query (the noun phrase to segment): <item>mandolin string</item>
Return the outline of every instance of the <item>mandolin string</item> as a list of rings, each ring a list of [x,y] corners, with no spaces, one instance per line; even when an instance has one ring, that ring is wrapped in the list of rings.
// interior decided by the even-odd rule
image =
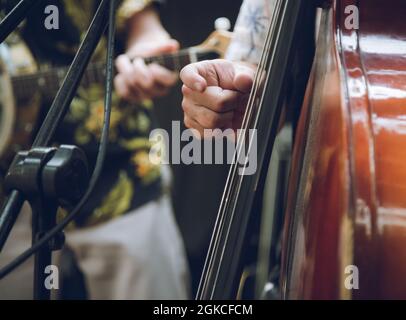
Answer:
[[[53,97],[57,92],[59,88],[59,85],[63,80],[67,72],[67,68],[63,67],[56,67],[56,68],[41,70],[33,74],[24,74],[11,77],[12,89],[16,99],[25,101],[31,98],[37,93],[41,93],[48,97]],[[156,63],[171,68],[175,71],[179,72],[183,67],[191,62],[190,49],[183,49],[175,54],[169,54],[158,56],[149,57],[144,59],[147,64]],[[86,69],[81,85],[87,87],[94,83],[102,83],[105,78],[105,62],[95,62]],[[199,61],[202,59],[202,55],[210,53],[210,50],[195,48],[194,53]]]
[[[254,84],[247,105],[247,109],[241,126],[242,130],[239,133],[237,141],[237,147],[234,160],[238,160],[242,150],[242,143],[247,140],[243,138],[243,134],[247,134],[247,130],[253,118],[255,102],[258,92],[261,87],[262,75],[262,70],[265,70],[270,52],[269,50],[273,34],[277,24],[276,16],[280,10],[281,2],[277,2],[271,20],[260,61],[258,65],[257,72],[254,80]],[[222,207],[218,216],[212,238],[211,252],[217,253],[219,249],[220,238],[223,233],[227,211],[226,210],[232,204],[230,200],[234,200],[230,195],[235,194],[238,189],[235,180],[238,178],[240,179],[239,184],[240,185],[243,177],[237,177],[238,168],[237,161],[233,162],[226,184],[226,191],[223,195],[222,202]],[[211,275],[213,271],[215,259],[214,254],[210,254],[206,262],[205,273]],[[201,280],[201,289],[198,291],[207,291],[207,281],[203,284]],[[224,247],[220,259],[220,263],[223,259]],[[209,276],[204,278],[209,281]],[[232,224],[230,222],[228,230]],[[228,239],[228,231],[226,239]]]
[[[27,74],[17,75],[12,77],[12,82],[16,84],[20,82],[27,81],[33,81],[39,78],[44,77],[61,77],[62,81],[68,69],[67,67],[55,67],[55,68],[40,70],[38,72],[31,74]],[[190,48],[185,48],[187,49],[182,49],[176,53],[147,57],[143,59],[148,63],[159,62],[159,61],[166,62],[165,59],[179,59],[188,58],[190,55]],[[105,69],[105,62],[94,62],[85,70],[89,71],[98,72],[104,75]],[[196,48],[195,50],[196,54],[201,54],[206,53],[211,51]]]

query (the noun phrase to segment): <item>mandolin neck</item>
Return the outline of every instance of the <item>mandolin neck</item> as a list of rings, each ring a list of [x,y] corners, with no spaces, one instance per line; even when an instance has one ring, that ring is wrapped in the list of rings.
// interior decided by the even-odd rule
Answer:
[[[30,99],[38,93],[44,97],[52,99],[56,94],[62,84],[68,70],[66,67],[60,67],[42,70],[34,74],[21,75],[12,77],[13,94],[17,102],[26,101]],[[148,57],[143,60],[148,64],[155,63],[175,72],[179,72],[184,66],[197,61],[214,59],[220,56],[217,52],[196,47],[183,49],[175,53]],[[81,85],[87,87],[95,83],[103,83],[105,80],[105,71],[106,65],[102,62],[97,62],[89,65],[84,74],[82,80]]]
[[[154,56],[143,59],[148,64],[155,63],[163,66],[168,69],[176,72],[180,72],[182,68],[191,63],[204,60],[210,60],[218,58],[220,55],[214,51],[206,50],[198,48],[190,48],[186,49],[183,49],[178,52],[171,54],[167,54],[158,56]]]

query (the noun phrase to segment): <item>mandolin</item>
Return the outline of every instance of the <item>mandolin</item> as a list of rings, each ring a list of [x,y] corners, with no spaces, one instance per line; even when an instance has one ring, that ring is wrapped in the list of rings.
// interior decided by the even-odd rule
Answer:
[[[179,72],[182,68],[191,63],[203,60],[209,60],[219,58],[223,56],[227,48],[232,35],[225,31],[215,31],[206,41],[199,46],[183,49],[175,53],[154,56],[143,58],[146,64],[156,63],[172,71]],[[44,96],[50,98],[54,97],[63,81],[68,70],[65,66],[57,68],[51,68],[39,71],[35,73],[13,76],[11,78],[13,93],[16,101],[23,101],[31,97],[35,94],[40,93]],[[105,63],[99,62],[97,63],[90,63],[82,79],[82,86],[87,87],[93,83],[103,83],[105,76]]]
[[[29,141],[29,137],[37,118],[39,98],[51,99],[55,96],[63,81],[68,70],[66,67],[59,67],[37,70],[35,62],[27,48],[20,43],[8,49],[3,44],[0,50],[0,101],[0,162],[9,153],[13,154],[22,148]],[[216,22],[216,30],[201,44],[197,46],[183,49],[175,53],[148,57],[143,59],[147,64],[156,63],[178,73],[187,64],[198,61],[223,57],[230,42],[232,34],[227,31],[229,23],[223,18],[219,18]],[[81,85],[87,87],[93,83],[104,83],[105,75],[105,65],[102,61],[97,63],[90,63],[83,77]]]

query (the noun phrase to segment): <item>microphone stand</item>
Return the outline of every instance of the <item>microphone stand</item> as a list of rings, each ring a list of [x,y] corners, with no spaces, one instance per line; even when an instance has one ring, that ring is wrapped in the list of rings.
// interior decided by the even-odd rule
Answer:
[[[31,8],[39,4],[42,0],[21,0],[0,23],[0,44],[8,37],[10,33],[14,31],[18,26],[27,16]]]
[[[52,141],[53,136],[58,126],[62,121],[74,97],[86,68],[95,49],[107,26],[109,7],[109,0],[102,0],[84,39],[77,53],[45,119],[33,143],[31,150],[18,153],[10,167],[5,179],[5,187],[10,194],[1,212],[0,219],[0,252],[1,252],[25,200],[29,202],[33,211],[32,236],[33,244],[56,225],[56,213],[59,206],[69,207],[78,202],[86,191],[89,179],[87,160],[83,152],[77,147],[63,145],[57,148],[51,148],[47,147]],[[61,249],[64,243],[64,236],[62,231],[35,254],[34,279],[34,299],[50,300],[50,288],[46,286],[47,271],[46,267],[51,265],[52,251]],[[42,0],[22,0],[0,24],[0,37],[1,41],[24,19],[32,5]]]

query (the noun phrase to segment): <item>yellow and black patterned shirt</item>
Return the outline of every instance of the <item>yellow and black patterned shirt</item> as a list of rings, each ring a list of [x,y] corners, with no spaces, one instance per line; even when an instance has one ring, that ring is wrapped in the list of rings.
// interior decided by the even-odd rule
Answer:
[[[94,225],[122,215],[158,197],[161,192],[160,168],[149,162],[149,134],[154,124],[152,114],[152,103],[147,101],[140,105],[131,105],[114,95],[111,122],[110,142],[104,169],[97,186],[76,225],[80,227]],[[70,64],[98,6],[100,0],[43,0],[41,4],[33,9],[20,31],[21,38],[26,42],[40,66],[45,67],[65,66]],[[63,124],[56,133],[56,144],[76,144],[85,151],[92,169],[97,153],[103,119],[104,99],[104,83],[95,81],[88,86],[80,88],[76,97],[73,101]],[[124,39],[125,21],[135,13],[151,3],[151,0],[122,0],[117,15],[118,39]],[[44,10],[47,5],[56,5],[59,10],[59,29],[53,30],[46,29],[44,23],[45,17]],[[103,62],[106,54],[106,42],[103,38],[92,59],[92,63]],[[17,0],[0,0],[0,8],[8,10],[16,4]],[[41,110],[42,119],[50,105],[50,101],[45,101]],[[125,46],[117,41],[117,54]]]

